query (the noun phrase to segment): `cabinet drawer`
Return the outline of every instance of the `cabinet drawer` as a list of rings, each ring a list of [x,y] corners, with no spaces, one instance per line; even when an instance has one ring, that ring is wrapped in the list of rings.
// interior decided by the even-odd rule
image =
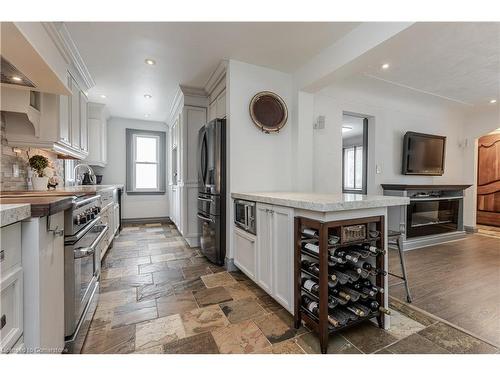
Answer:
[[[21,336],[23,331],[23,274],[22,269],[19,265],[0,282],[0,297],[1,301],[0,306],[0,353],[8,353]]]
[[[12,268],[17,265],[21,265],[21,223],[18,222],[1,228],[1,234],[0,271],[0,275],[6,275],[8,270]]]
[[[108,190],[104,190],[99,193],[101,196],[102,207],[106,207],[109,204],[113,202],[113,190],[111,189],[106,189]]]
[[[256,237],[237,228],[234,228],[234,261],[237,267],[253,280],[255,280],[256,264]]]

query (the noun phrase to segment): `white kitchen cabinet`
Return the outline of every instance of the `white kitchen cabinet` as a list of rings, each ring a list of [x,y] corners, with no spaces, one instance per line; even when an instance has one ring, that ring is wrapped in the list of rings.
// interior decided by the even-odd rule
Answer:
[[[87,104],[88,100],[86,95],[81,91],[79,92],[80,106],[79,104],[80,113],[80,147],[83,152],[88,152],[88,125],[87,108]]]
[[[80,123],[81,119],[80,114],[80,90],[75,80],[71,76],[70,83],[70,88],[72,93],[70,103],[70,118],[71,140],[71,145],[73,148],[80,149],[80,139],[81,135],[80,128]]]
[[[119,210],[119,205],[118,203],[114,203],[113,210],[113,231],[114,235],[116,235],[118,231],[120,225]]]
[[[216,100],[216,117],[219,118],[225,118],[226,116],[226,92],[224,89],[219,95]]]
[[[215,100],[211,103],[210,103],[208,111],[208,121],[212,121],[213,119],[217,118],[217,100]]]
[[[256,236],[252,234],[242,230],[238,228],[235,228],[233,233],[234,243],[234,262],[236,266],[251,278],[255,280],[256,274],[257,253],[256,250]]]
[[[272,294],[272,284],[273,276],[272,278],[273,242],[272,233],[273,229],[272,206],[264,204],[257,204],[256,214],[257,228],[257,260],[256,281],[264,290],[270,294]]]
[[[23,332],[23,273],[21,257],[21,223],[16,223],[1,228],[0,277],[0,315],[1,319],[0,338],[0,353],[5,353],[9,352],[20,338]]]
[[[86,162],[91,165],[95,165],[105,167],[107,163],[107,121],[105,111],[105,107],[103,104],[90,102],[87,104],[88,112],[88,155],[86,159]]]
[[[294,211],[290,208],[265,204],[257,203],[256,210],[257,219],[256,252],[256,272],[254,281],[289,311],[293,311],[293,243],[291,242],[293,238],[293,229]],[[235,264],[236,262],[237,246],[242,244],[235,242]],[[246,272],[242,269],[251,279],[252,275]]]
[[[293,271],[294,245],[292,241],[294,237],[293,233],[294,227],[294,218],[293,209],[281,206],[273,206],[271,214],[272,218],[272,252],[273,256],[272,260],[273,290],[272,294],[277,301],[289,311],[293,311]]]
[[[64,211],[50,216],[49,223],[47,223],[48,217],[33,217],[22,222],[22,262],[24,278],[24,341],[26,348],[29,352],[39,352],[62,353],[64,346],[64,233],[59,231],[48,231],[47,228],[54,229],[64,229]]]

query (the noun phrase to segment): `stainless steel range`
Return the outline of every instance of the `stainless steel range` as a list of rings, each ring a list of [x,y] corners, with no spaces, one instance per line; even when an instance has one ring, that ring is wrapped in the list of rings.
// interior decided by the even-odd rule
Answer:
[[[80,353],[94,313],[96,308],[99,294],[100,264],[100,258],[101,242],[106,234],[108,229],[107,225],[102,225],[100,215],[102,197],[98,196],[75,198],[72,207],[65,212],[65,248],[64,252],[65,272],[65,283],[64,287],[65,293],[65,353]]]

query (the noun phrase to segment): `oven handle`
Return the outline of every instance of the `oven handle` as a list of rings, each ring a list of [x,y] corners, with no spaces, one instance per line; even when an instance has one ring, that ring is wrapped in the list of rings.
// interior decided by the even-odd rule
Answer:
[[[98,225],[103,228],[98,236],[93,242],[90,247],[88,247],[78,248],[74,250],[74,258],[77,259],[94,255],[97,246],[108,230],[108,225]]]
[[[198,213],[197,216],[199,219],[213,223],[214,223],[216,222],[212,219],[204,216]]]

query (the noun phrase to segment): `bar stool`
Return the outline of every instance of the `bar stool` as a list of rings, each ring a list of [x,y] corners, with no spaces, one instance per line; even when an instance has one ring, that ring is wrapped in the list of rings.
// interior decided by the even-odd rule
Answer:
[[[400,232],[389,230],[388,233],[388,244],[397,246],[398,251],[400,260],[402,275],[395,274],[390,272],[388,274],[403,281],[401,281],[388,286],[394,286],[404,284],[406,291],[408,304],[412,302],[412,300],[409,288],[407,276],[405,260],[401,242],[401,237],[402,233]]]

